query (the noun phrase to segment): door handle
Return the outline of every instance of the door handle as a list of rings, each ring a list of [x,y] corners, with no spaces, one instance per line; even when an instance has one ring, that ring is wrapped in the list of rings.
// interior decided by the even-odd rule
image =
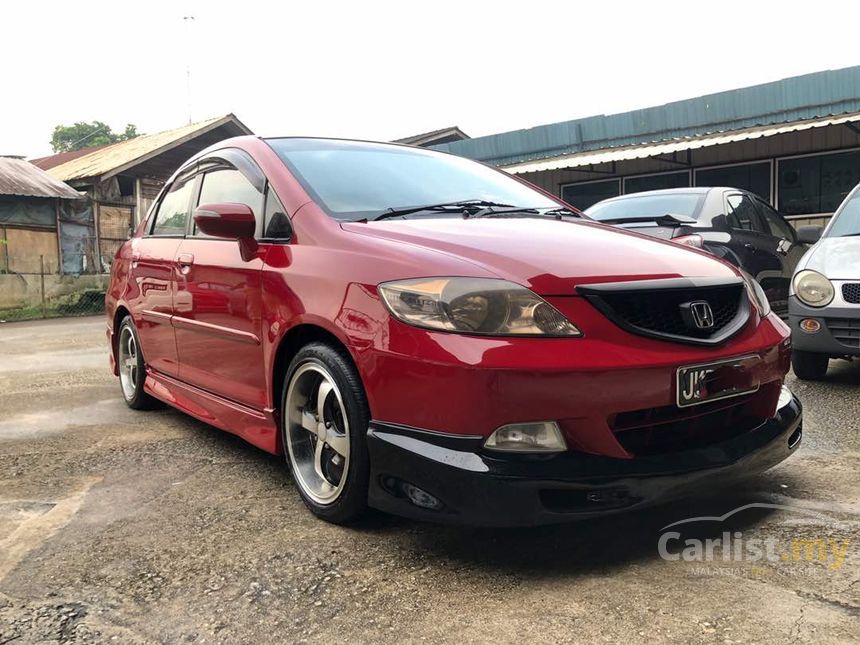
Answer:
[[[193,254],[189,253],[181,253],[177,258],[177,263],[180,269],[183,274],[187,274],[190,270],[191,266],[194,262],[194,258]]]
[[[141,255],[139,251],[135,250],[133,250],[131,256],[131,260],[134,266],[136,266],[139,261],[140,261]]]

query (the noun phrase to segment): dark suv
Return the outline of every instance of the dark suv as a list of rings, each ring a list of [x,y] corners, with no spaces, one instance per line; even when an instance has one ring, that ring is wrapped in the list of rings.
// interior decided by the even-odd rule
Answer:
[[[780,214],[758,196],[748,191],[727,187],[695,187],[642,192],[605,200],[584,211],[592,219],[656,237],[704,249],[750,273],[763,287],[775,312],[783,318],[787,318],[789,285],[795,268],[808,247],[798,242],[796,232]]]

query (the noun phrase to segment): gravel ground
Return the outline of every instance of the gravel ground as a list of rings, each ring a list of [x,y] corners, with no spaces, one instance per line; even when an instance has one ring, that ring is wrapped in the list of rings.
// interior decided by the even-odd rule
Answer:
[[[0,325],[0,644],[43,642],[234,642],[433,641],[626,642],[860,642],[860,439],[858,435],[860,364],[834,363],[827,381],[816,385],[788,380],[806,405],[805,440],[800,451],[777,468],[736,488],[646,511],[581,523],[532,529],[496,530],[441,527],[375,514],[358,526],[346,528],[323,524],[306,512],[280,460],[170,409],[144,413],[128,410],[108,369],[102,318]],[[727,530],[748,539],[777,540],[786,559],[723,561],[708,562],[661,559],[657,548],[662,526],[687,517],[722,514],[749,503],[779,504],[791,509],[751,508],[720,522],[701,522],[683,537],[718,538]],[[840,552],[810,548],[809,561],[801,542],[796,557],[787,545],[798,539],[823,539]]]

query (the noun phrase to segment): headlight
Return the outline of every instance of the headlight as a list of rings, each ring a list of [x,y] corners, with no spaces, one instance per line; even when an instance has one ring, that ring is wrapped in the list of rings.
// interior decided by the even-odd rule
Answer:
[[[422,278],[382,283],[378,288],[383,300],[393,315],[403,322],[423,328],[471,334],[580,337],[580,331],[555,308],[528,289],[508,281],[496,279],[452,277],[448,278]]]
[[[813,307],[822,307],[827,305],[833,300],[835,292],[831,283],[824,275],[812,270],[804,270],[795,275],[793,281],[793,286],[796,296],[804,303]]]
[[[751,298],[755,304],[761,316],[765,318],[771,311],[771,307],[765,291],[754,277],[745,271],[741,270],[742,275],[746,283],[747,290]]]

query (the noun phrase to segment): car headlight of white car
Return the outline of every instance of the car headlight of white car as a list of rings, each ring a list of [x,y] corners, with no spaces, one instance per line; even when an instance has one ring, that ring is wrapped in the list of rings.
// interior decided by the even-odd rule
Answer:
[[[823,307],[829,304],[833,300],[835,293],[833,286],[829,279],[820,273],[813,270],[804,270],[797,273],[793,279],[793,286],[794,292],[798,299],[805,304],[812,307]]]

